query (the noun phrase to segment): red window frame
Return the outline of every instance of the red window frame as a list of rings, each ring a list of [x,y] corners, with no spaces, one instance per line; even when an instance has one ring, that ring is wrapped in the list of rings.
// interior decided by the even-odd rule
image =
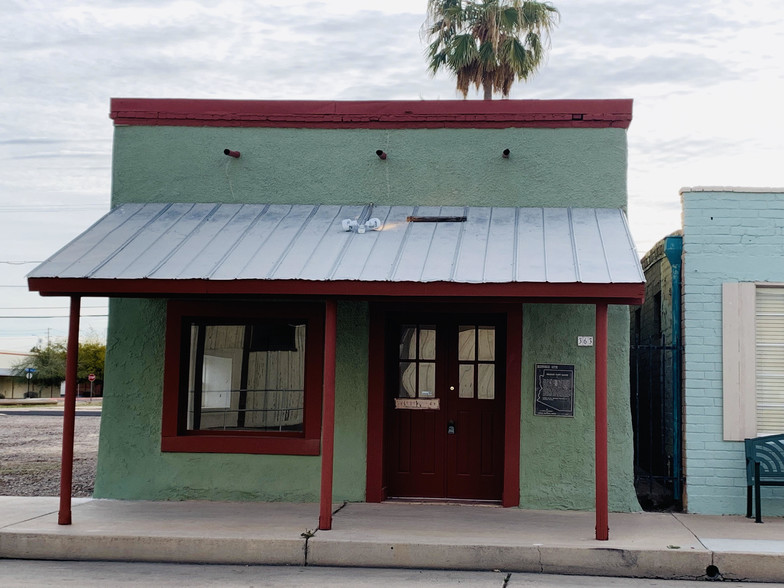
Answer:
[[[221,301],[168,301],[167,310],[161,450],[165,452],[223,453],[306,455],[319,455],[321,431],[325,309],[322,303],[281,303]],[[235,319],[241,321],[270,318],[278,321],[282,318],[304,321],[307,325],[305,352],[305,386],[303,432],[237,431],[186,431],[187,387],[182,384],[187,381],[189,357],[190,320],[202,320],[210,318],[218,320]]]

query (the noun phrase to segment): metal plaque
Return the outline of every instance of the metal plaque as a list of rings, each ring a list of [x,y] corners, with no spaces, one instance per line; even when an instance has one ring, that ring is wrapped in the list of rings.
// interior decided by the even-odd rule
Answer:
[[[536,375],[535,382],[535,399],[534,414],[540,416],[555,416],[574,417],[574,365],[537,364],[535,370]]]

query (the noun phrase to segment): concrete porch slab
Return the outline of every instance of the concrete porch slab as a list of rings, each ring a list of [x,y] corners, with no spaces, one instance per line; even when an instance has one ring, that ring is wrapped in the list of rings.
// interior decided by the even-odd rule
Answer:
[[[768,518],[763,526],[742,517],[716,517],[663,513],[611,513],[609,541],[595,541],[593,512],[536,511],[472,505],[392,503],[336,505],[332,531],[318,531],[318,504],[210,502],[147,502],[81,499],[73,501],[73,525],[57,526],[58,498],[0,497],[0,558],[297,565],[450,569],[695,579],[710,577],[754,581],[784,581],[784,518]]]

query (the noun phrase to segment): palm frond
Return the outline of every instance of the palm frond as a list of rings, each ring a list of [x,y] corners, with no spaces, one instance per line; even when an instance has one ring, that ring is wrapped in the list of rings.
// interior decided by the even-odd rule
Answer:
[[[537,65],[542,61],[544,54],[544,49],[540,35],[534,32],[530,32],[526,37],[526,44],[531,54],[532,61]]]
[[[458,70],[469,66],[476,61],[479,55],[475,41],[472,35],[468,34],[456,35],[451,39],[447,53],[447,65],[454,70]]]

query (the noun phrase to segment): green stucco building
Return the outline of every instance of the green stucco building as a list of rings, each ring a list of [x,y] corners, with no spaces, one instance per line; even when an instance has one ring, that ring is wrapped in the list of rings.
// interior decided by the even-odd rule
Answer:
[[[105,389],[95,497],[140,500],[376,501],[411,498],[481,501],[532,509],[638,510],[633,484],[628,364],[629,304],[641,303],[644,279],[626,223],[627,128],[631,119],[631,101],[280,102],[114,99],[111,104],[115,130],[111,213],[29,275],[31,288],[48,295],[111,296]]]

